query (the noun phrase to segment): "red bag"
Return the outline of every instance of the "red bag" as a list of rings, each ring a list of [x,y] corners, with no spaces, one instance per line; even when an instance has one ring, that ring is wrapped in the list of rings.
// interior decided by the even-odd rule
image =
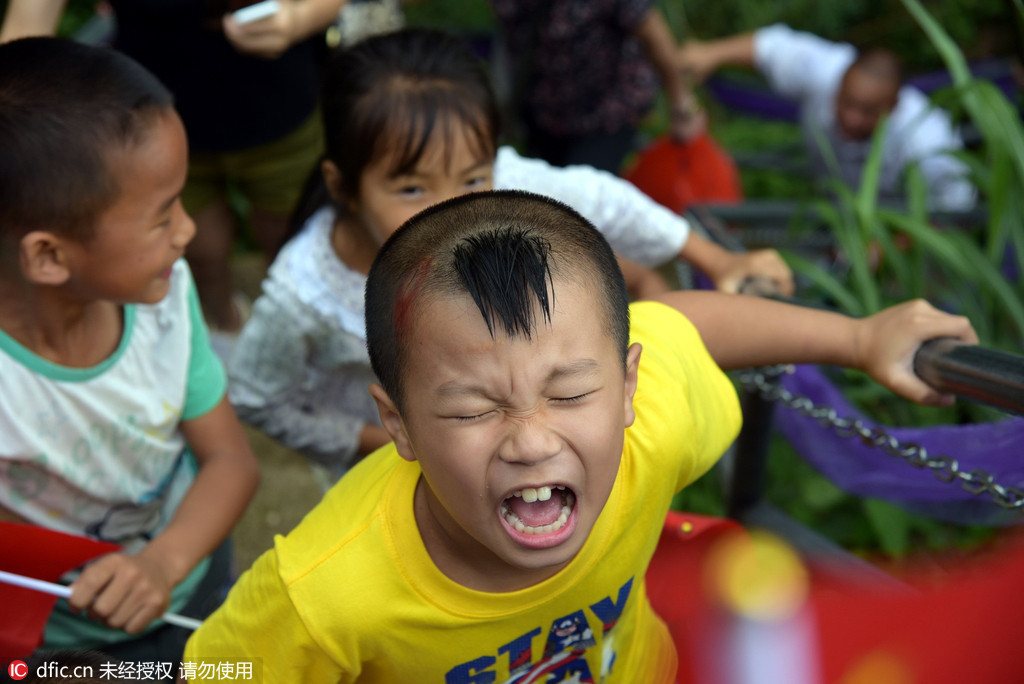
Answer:
[[[737,203],[743,199],[737,167],[727,153],[705,132],[684,143],[675,142],[667,135],[660,136],[640,152],[634,165],[623,176],[657,202],[680,214],[689,206],[696,203]]]

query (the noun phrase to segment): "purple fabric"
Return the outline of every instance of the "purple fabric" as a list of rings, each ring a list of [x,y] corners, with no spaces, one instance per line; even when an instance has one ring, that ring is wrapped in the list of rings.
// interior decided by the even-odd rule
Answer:
[[[973,78],[991,81],[1006,97],[1012,101],[1017,90],[1017,86],[1011,71],[1010,60],[1006,58],[975,60],[968,65]],[[952,78],[947,70],[942,69],[907,79],[907,84],[912,85],[929,94],[939,89],[952,85]]]
[[[731,109],[763,118],[797,121],[799,116],[799,107],[797,103],[779,96],[769,89],[767,85],[744,82],[719,76],[712,76],[705,82],[705,86],[715,99]]]
[[[903,459],[866,444],[857,437],[842,437],[831,428],[823,427],[813,419],[781,406],[775,413],[776,425],[800,455],[840,488],[857,496],[883,499],[933,518],[961,524],[1004,525],[1024,522],[1024,510],[1009,511],[996,505],[988,494],[973,495],[960,485],[939,480],[929,469],[915,467]],[[878,426],[855,408],[817,366],[798,366],[795,373],[783,378],[783,386],[795,394],[808,397],[816,404],[831,406],[841,418],[862,418],[866,425],[880,427],[902,442],[918,444],[926,448],[929,456],[945,455],[957,459],[961,471],[981,470],[993,475],[998,485],[1024,487],[1024,418],[1016,417],[992,423],[919,427],[898,427]]]
[[[1018,283],[1020,276],[1016,251],[1012,243],[1007,245],[1000,271],[1005,278],[1011,282]]]

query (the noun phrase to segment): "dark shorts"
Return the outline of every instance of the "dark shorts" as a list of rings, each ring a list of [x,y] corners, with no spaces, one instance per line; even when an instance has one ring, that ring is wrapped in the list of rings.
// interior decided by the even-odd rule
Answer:
[[[229,187],[233,186],[242,194],[253,209],[280,215],[289,215],[298,201],[307,178],[323,155],[323,139],[319,114],[315,112],[298,128],[279,140],[260,146],[237,151],[208,153],[191,151],[187,182],[181,199],[187,212],[194,215],[215,201],[227,197]]]

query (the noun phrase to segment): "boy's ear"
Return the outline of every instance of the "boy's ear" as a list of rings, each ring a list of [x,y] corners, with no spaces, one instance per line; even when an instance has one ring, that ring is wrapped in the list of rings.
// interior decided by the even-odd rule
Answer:
[[[642,348],[639,343],[633,343],[628,350],[626,359],[624,397],[625,426],[628,427],[632,425],[635,419],[635,413],[632,406],[632,402],[637,386],[638,370]]]
[[[337,205],[345,205],[347,201],[346,195],[343,188],[343,177],[336,164],[332,161],[324,159],[321,164],[321,170],[325,184],[331,197]]]
[[[407,461],[415,461],[416,457],[403,421],[394,403],[382,386],[378,383],[371,383],[369,390],[377,405],[382,426],[388,433],[394,442],[400,456]]]
[[[70,275],[64,239],[48,231],[38,230],[27,233],[19,242],[19,260],[24,277],[34,284],[58,286],[66,282]]]

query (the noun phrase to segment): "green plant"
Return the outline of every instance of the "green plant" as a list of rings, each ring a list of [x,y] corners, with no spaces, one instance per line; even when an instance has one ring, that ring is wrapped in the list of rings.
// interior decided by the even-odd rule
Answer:
[[[411,25],[453,30],[466,34],[490,34],[496,30],[496,21],[490,0],[471,2],[460,0],[414,0],[403,4],[403,8],[407,23]]]
[[[970,316],[985,345],[1019,353],[1024,331],[1024,282],[1003,275],[1007,265],[1024,274],[1024,135],[1018,113],[1002,93],[988,83],[971,78],[963,53],[918,0],[902,0],[909,16],[918,22],[953,76],[953,85],[938,96],[943,105],[973,122],[983,137],[981,148],[963,153],[987,210],[987,219],[972,225],[936,226],[929,216],[924,180],[913,170],[907,178],[908,197],[905,209],[886,206],[878,201],[882,131],[878,133],[857,192],[835,183],[831,188],[832,198],[812,200],[814,213],[835,237],[839,258],[824,265],[822,260],[786,250],[791,265],[829,305],[855,316],[864,316],[898,301],[922,296],[944,309]],[[780,436],[773,441],[765,497],[799,520],[848,549],[863,553],[899,557],[911,551],[946,549],[976,545],[995,534],[992,528],[964,527],[936,522],[880,501],[847,495],[801,460]],[[992,421],[1002,416],[998,412],[965,401],[945,409],[923,408],[897,399],[859,373],[843,372],[836,377],[849,399],[880,424],[921,425]],[[680,495],[677,506],[714,514],[723,507],[712,495],[718,480],[710,474]],[[722,140],[738,140],[753,133],[750,128],[731,138],[716,131]],[[929,476],[923,472],[908,468],[908,478]],[[1014,0],[1023,18],[1024,0]]]
[[[985,143],[979,151],[960,154],[972,170],[974,180],[988,206],[988,220],[983,224],[941,229],[933,224],[926,208],[924,183],[916,172],[909,175],[907,209],[879,206],[877,198],[884,124],[877,130],[858,191],[834,185],[835,202],[818,201],[816,208],[836,238],[849,266],[849,278],[840,278],[820,264],[795,254],[788,255],[792,264],[849,315],[868,315],[894,302],[919,296],[971,317],[984,344],[1016,351],[1024,334],[1024,281],[1008,279],[1001,271],[1011,259],[1018,273],[1024,272],[1024,146],[1024,127],[1009,100],[990,83],[972,78],[962,53],[917,0],[902,0],[929,35],[948,66],[954,82],[951,96],[977,127]]]
[[[1003,94],[989,83],[972,78],[961,50],[917,0],[901,0],[932,41],[953,76],[953,88],[944,98],[976,125],[984,141],[980,150],[962,153],[988,210],[988,220],[977,225],[939,228],[929,219],[923,178],[916,172],[908,177],[908,201],[905,210],[881,206],[877,200],[883,130],[878,131],[857,192],[835,185],[835,202],[818,201],[817,210],[832,231],[849,267],[845,279],[810,259],[788,253],[791,264],[840,309],[861,317],[897,301],[923,296],[945,309],[968,315],[985,345],[1018,352],[1024,332],[1024,282],[1005,277],[1002,269],[1012,259],[1018,273],[1024,273],[1024,133],[1019,116]],[[860,539],[890,554],[901,555],[915,539],[926,546],[972,544],[991,535],[980,528],[963,528],[950,535],[948,527],[897,511],[891,505],[864,500],[855,505],[876,535]],[[851,374],[845,374],[848,396],[881,423],[908,425],[985,421],[997,418],[998,413],[967,403],[941,411],[890,401],[887,393]],[[808,506],[827,519],[852,505],[843,497],[815,503],[804,490],[795,516],[809,517]],[[858,543],[851,536],[844,543]]]

